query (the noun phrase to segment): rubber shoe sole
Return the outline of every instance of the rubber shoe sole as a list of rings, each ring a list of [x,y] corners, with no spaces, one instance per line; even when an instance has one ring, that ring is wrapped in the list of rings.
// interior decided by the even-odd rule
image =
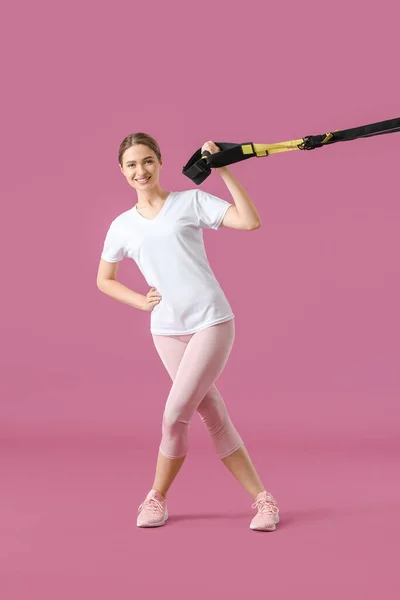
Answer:
[[[163,520],[159,522],[148,524],[139,524],[137,521],[137,526],[140,527],[158,527],[163,526],[166,522],[168,518],[168,511],[166,508],[165,516]]]
[[[275,516],[275,523],[276,523],[273,527],[269,528],[264,528],[253,526],[250,523],[250,527],[252,530],[267,531],[274,531],[276,528],[276,524],[278,524],[280,519],[279,516],[278,512]]]

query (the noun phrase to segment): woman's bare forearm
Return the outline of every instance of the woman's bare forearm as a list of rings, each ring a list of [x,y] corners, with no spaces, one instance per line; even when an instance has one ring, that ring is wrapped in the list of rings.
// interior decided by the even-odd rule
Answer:
[[[97,284],[99,290],[114,299],[138,309],[145,310],[144,305],[146,298],[146,296],[133,291],[118,281],[113,279],[106,279]]]

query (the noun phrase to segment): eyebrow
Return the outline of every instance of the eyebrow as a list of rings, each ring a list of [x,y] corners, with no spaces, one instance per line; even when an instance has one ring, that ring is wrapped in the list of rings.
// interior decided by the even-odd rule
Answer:
[[[142,160],[153,159],[153,157],[152,156],[148,156],[146,157]],[[133,160],[129,160],[125,162],[127,163],[126,164],[132,163],[133,162],[137,162]]]

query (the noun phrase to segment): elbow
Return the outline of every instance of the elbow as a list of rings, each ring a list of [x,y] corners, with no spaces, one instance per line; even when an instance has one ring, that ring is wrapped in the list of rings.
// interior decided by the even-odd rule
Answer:
[[[103,285],[105,280],[103,279],[97,279],[96,284],[98,289],[103,292]]]
[[[247,227],[247,230],[253,230],[257,229],[261,227],[261,222],[259,219],[258,221],[254,223]]]
[[[103,278],[98,278],[96,282],[97,287],[100,291],[104,292],[104,288],[108,281],[116,281],[116,278],[110,277],[111,278],[107,278],[101,277]]]

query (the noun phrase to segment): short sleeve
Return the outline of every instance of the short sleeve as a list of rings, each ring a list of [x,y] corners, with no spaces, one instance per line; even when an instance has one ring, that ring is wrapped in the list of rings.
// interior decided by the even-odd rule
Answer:
[[[219,229],[227,211],[232,205],[232,204],[220,198],[196,188],[195,208],[198,219],[198,224],[201,229],[206,228]]]
[[[101,256],[102,259],[108,262],[117,262],[122,260],[126,255],[124,244],[124,238],[120,229],[117,224],[113,221],[110,226],[106,235]]]

